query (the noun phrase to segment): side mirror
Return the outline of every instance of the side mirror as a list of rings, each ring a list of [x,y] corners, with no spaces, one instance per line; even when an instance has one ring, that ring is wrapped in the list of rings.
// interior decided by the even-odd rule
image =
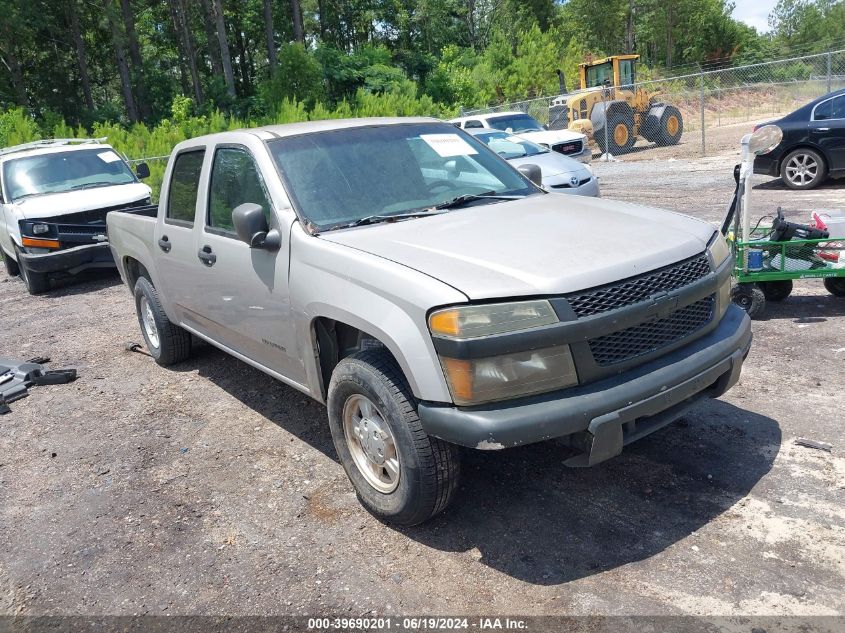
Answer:
[[[150,170],[148,164],[143,162],[137,164],[136,169],[136,174],[138,178],[142,180],[148,178],[150,175]]]
[[[281,245],[281,235],[277,229],[270,230],[262,207],[254,203],[244,203],[235,208],[232,213],[233,225],[240,240],[246,243],[252,248],[259,248],[269,250],[278,250]]]
[[[541,168],[535,164],[523,164],[518,167],[518,171],[533,183],[538,186],[542,186],[542,175]]]

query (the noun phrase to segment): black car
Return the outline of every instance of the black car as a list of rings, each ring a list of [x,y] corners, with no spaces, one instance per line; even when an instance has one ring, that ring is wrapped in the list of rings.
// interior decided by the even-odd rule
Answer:
[[[783,141],[769,153],[755,157],[753,173],[779,177],[791,189],[812,189],[829,176],[834,178],[845,177],[845,88],[819,98],[776,121],[770,121],[783,129]]]

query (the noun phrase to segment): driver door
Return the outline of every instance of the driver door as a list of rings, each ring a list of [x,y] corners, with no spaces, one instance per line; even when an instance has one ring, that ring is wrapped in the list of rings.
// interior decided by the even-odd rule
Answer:
[[[281,204],[275,205],[262,178],[256,156],[261,150],[263,158],[269,160],[264,149],[253,152],[247,146],[226,144],[209,148],[212,152],[207,199],[202,202],[204,208],[197,216],[203,224],[197,231],[196,290],[203,331],[210,337],[235,352],[300,384],[305,382],[304,366],[299,359],[290,308],[288,278],[289,254],[289,234],[292,212],[279,211]],[[282,236],[282,247],[276,251],[254,248],[238,239],[233,226],[232,210],[244,203],[256,203],[263,208],[269,227],[279,229]]]

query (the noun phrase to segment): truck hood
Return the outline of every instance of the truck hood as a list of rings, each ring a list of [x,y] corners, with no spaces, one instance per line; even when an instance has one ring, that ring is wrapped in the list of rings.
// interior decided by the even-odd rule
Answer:
[[[319,238],[366,252],[414,269],[444,282],[464,293],[471,300],[522,296],[563,294],[609,283],[667,265],[703,252],[715,229],[711,224],[679,214],[615,201],[548,194],[516,200],[458,209],[442,215],[324,233]]]
[[[23,199],[14,204],[25,219],[51,218],[62,215],[117,206],[145,199],[151,195],[150,187],[142,183],[131,183],[122,185],[107,186],[91,189],[41,195]]]
[[[549,146],[563,142],[580,141],[586,141],[585,135],[568,130],[550,130],[548,131],[520,132],[513,134],[539,144],[549,145]]]

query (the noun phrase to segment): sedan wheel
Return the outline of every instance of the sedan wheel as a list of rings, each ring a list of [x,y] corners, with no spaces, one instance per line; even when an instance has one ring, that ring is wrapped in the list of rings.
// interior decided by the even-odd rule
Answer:
[[[790,189],[809,189],[818,185],[826,175],[826,166],[823,158],[815,151],[808,149],[799,149],[787,155],[782,164],[781,175],[784,182]]]

